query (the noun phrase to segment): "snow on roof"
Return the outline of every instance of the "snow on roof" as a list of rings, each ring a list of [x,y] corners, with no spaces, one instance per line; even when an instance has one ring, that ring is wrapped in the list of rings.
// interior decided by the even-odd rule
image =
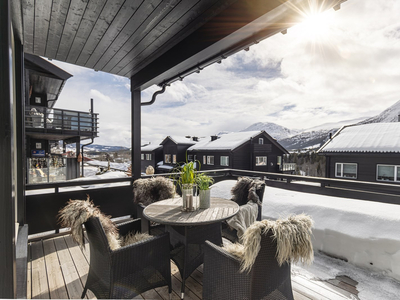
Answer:
[[[177,144],[189,144],[194,145],[192,144],[198,143],[194,141],[190,138],[189,138],[182,136],[168,136],[171,140]]]
[[[194,145],[188,148],[188,150],[232,150],[238,147],[247,141],[251,138],[261,134],[261,131],[247,131],[245,132],[237,132],[226,134],[219,136],[216,140],[212,141],[210,139],[201,141]]]
[[[396,152],[400,152],[400,123],[396,122],[391,123],[375,123],[345,127],[341,130],[318,151],[320,152]]]
[[[149,144],[141,147],[141,151],[152,151],[163,147],[160,145],[153,144]]]

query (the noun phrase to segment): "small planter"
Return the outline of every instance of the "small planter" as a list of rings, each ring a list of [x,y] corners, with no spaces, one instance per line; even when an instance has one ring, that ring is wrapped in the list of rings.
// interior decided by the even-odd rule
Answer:
[[[197,186],[194,184],[183,184],[182,187],[182,210],[185,211],[194,211],[198,209],[198,205]]]
[[[199,193],[199,208],[204,209],[209,208],[210,206],[210,189],[206,189],[208,190],[200,190]]]

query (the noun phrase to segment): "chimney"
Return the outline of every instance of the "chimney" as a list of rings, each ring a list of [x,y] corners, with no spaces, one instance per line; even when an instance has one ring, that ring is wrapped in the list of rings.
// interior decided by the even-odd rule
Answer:
[[[398,116],[398,122],[400,122],[400,113]]]
[[[330,131],[329,135],[329,139],[332,139],[332,133]]]
[[[212,136],[211,137],[211,141],[215,141],[218,137],[219,136],[214,135]]]
[[[198,137],[194,136],[192,138],[193,141],[198,142]]]

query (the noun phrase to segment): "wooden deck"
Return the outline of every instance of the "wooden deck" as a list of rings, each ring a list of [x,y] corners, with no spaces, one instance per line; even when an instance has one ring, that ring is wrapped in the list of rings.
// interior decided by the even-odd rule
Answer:
[[[71,237],[66,235],[29,243],[28,282],[28,299],[44,298],[49,299],[80,299],[89,269],[89,244],[82,250],[74,243]],[[309,280],[304,276],[296,274],[292,274],[292,283],[295,300],[323,299],[321,300],[334,299],[357,299],[358,292],[356,288],[357,282],[345,276],[341,276],[327,281]],[[202,299],[202,265],[186,280],[185,299]],[[148,291],[134,299],[169,299],[167,287],[163,287]],[[181,278],[177,267],[171,262],[173,292],[172,299],[179,299],[181,283]],[[89,290],[86,298],[91,299],[96,297]]]

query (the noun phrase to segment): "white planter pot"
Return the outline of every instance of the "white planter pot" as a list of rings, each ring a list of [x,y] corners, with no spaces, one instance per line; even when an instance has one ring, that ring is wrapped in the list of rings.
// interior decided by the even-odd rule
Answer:
[[[199,208],[203,208],[203,209],[211,207],[210,206],[210,189],[206,190],[200,190],[199,193]]]

